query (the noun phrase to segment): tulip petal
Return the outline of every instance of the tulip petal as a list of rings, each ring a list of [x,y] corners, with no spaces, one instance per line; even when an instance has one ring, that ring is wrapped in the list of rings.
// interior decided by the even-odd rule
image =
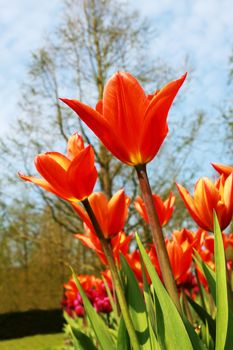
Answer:
[[[202,178],[196,183],[194,195],[194,201],[197,213],[198,213],[200,219],[205,223],[206,227],[208,227],[208,230],[212,231],[213,229],[213,209],[217,207],[217,204],[220,199],[219,193],[214,185],[211,180],[205,177],[203,178]]]
[[[166,120],[168,113],[173,101],[184,81],[186,77],[186,74],[179,79],[169,83],[165,86],[152,98],[148,107],[145,113],[145,119],[143,128],[143,132],[140,141],[140,148],[142,151],[142,158],[147,162],[153,159],[159,150],[168,132],[168,128]]]
[[[88,146],[78,154],[71,163],[67,173],[68,182],[70,189],[74,195],[77,199],[82,200],[91,194],[95,185],[98,176],[97,171],[94,164],[94,152],[92,147]]]
[[[224,201],[226,209],[227,216],[226,221],[226,225],[227,227],[232,218],[233,214],[233,173],[231,173],[231,175],[227,177],[227,178],[224,185]],[[222,227],[223,230],[226,227]]]
[[[20,173],[18,173],[19,176],[22,180],[27,181],[33,183],[49,192],[50,192],[56,195],[59,195],[55,190],[46,180],[32,176],[27,176]]]
[[[47,152],[44,154],[52,159],[61,166],[64,170],[68,170],[69,167],[71,163],[69,159],[65,156],[62,154],[58,152]]]
[[[151,100],[147,110],[146,113],[145,119],[151,117],[151,114],[154,115],[154,107],[158,108],[166,102],[166,103],[163,107],[165,111],[165,114],[167,114],[173,101],[187,76],[187,73],[186,73],[178,79],[168,83],[163,88],[158,91],[157,92]]]
[[[142,198],[139,196],[137,196],[134,202],[134,206],[135,208],[143,219],[148,223],[149,223],[149,220],[145,205],[145,203],[144,203]]]
[[[81,234],[74,234],[74,237],[79,239],[84,245],[91,249],[95,251],[99,251],[99,250],[95,244],[95,243],[92,238],[91,240],[90,237],[85,236],[87,235]]]
[[[112,127],[113,129],[118,131],[119,135],[124,135],[124,138],[121,139],[121,143],[125,143],[125,147],[129,148],[131,153],[139,153],[139,144],[135,136],[135,132],[140,133],[142,129],[145,111],[149,103],[144,91],[137,80],[133,76],[126,72],[117,72],[108,81],[104,90],[103,101],[103,110],[104,118],[108,118],[108,122]]]
[[[220,175],[223,174],[227,177],[228,176],[233,172],[233,166],[223,165],[224,164],[211,163],[214,168]]]
[[[69,200],[73,200],[74,199],[72,194],[70,191],[66,176],[67,174],[65,170],[53,157],[56,157],[53,152],[52,157],[51,155],[41,154],[35,157],[35,165],[38,171],[42,176],[55,190],[59,195],[61,197]],[[62,157],[58,157],[61,162]]]
[[[163,225],[165,218],[166,212],[165,214],[165,209],[164,204],[161,198],[157,194],[153,194],[153,199],[155,208],[158,215],[159,221],[161,226]]]
[[[107,239],[109,235],[108,224],[109,219],[108,212],[108,201],[105,195],[101,192],[96,192],[98,193],[93,193],[89,198],[89,202],[98,222],[101,228],[103,234]]]
[[[108,119],[106,119],[97,111],[85,104],[77,100],[73,100],[60,98],[60,100],[66,104],[78,114],[78,115],[85,123],[96,135],[109,150],[111,152],[118,158],[124,162],[130,161],[129,160],[127,149],[129,148],[124,148],[121,143],[123,137],[119,136],[119,134],[112,124],[111,126],[108,122]]]
[[[209,227],[206,226],[205,222],[202,222],[202,220],[200,220],[194,204],[194,200],[193,199],[187,190],[182,186],[178,184],[176,184],[177,187],[181,197],[183,199],[184,203],[190,214],[199,226],[203,228],[205,230],[209,230]]]
[[[128,208],[129,202],[127,205],[127,199],[125,195],[124,190],[119,190],[118,192],[113,195],[108,204],[108,211],[109,225],[108,229],[111,236],[115,236],[118,232],[122,231],[128,214]]]
[[[77,156],[78,156],[80,152],[84,149],[84,142],[81,136],[76,131],[69,139],[67,145],[67,157],[71,160],[72,160]]]

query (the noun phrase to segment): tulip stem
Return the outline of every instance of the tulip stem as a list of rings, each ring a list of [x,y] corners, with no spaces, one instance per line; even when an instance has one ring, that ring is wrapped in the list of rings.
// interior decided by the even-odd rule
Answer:
[[[138,165],[135,167],[136,169],[142,194],[149,220],[151,231],[157,254],[164,283],[167,290],[170,296],[177,308],[181,314],[182,311],[176,285],[172,271],[167,251],[161,226],[159,222],[158,215],[155,208],[150,185],[145,164],[143,165]]]
[[[112,277],[117,296],[120,307],[125,324],[128,332],[132,347],[135,350],[140,350],[138,339],[134,328],[125,297],[121,282],[114,260],[111,247],[107,240],[105,239],[100,226],[92,209],[88,199],[82,200],[82,202],[92,222],[94,228],[97,235],[100,240],[103,250],[108,262]]]

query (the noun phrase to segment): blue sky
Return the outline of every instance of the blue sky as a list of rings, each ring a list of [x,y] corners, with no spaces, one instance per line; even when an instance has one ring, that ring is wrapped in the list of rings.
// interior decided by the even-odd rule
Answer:
[[[227,77],[229,67],[228,62],[233,46],[233,5],[232,0],[198,0],[192,1],[186,0],[165,0],[159,1],[153,0],[141,1],[132,1],[132,5],[139,9],[141,13],[150,17],[158,31],[158,39],[151,46],[156,55],[167,61],[171,66],[176,67],[183,73],[184,68],[182,67],[185,57],[188,57],[189,65],[195,69],[190,76],[187,97],[185,105],[191,105],[196,108],[214,112],[219,105],[224,105],[228,94]],[[58,21],[62,2],[58,0],[42,0],[38,2],[30,0],[13,0],[9,2],[0,0],[0,30],[1,34],[0,49],[0,88],[1,92],[0,97],[1,108],[0,117],[0,134],[7,134],[12,117],[20,113],[17,103],[20,97],[20,87],[26,76],[27,65],[32,51],[42,44],[44,36]]]

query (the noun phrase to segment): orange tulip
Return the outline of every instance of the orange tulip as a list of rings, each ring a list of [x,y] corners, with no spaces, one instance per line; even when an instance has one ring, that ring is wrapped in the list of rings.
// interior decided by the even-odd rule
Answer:
[[[192,198],[188,191],[182,186],[177,184],[178,189],[183,200],[190,214],[194,220],[199,226],[205,230],[209,231],[213,231],[213,210],[215,210],[217,214],[220,226],[222,230],[226,228],[229,224],[232,218],[233,212],[233,172],[225,181],[223,175],[214,183],[209,179],[205,177],[198,180],[195,186],[194,197]]]
[[[139,284],[141,288],[143,284],[143,272],[141,264],[141,258],[140,253],[138,250],[134,250],[134,251],[125,255],[125,257],[135,276],[139,283]],[[148,283],[151,283],[148,273],[145,270],[148,281]]]
[[[103,234],[105,238],[110,238],[114,236],[123,230],[124,225],[128,215],[129,198],[125,195],[124,190],[120,190],[114,194],[112,198],[108,201],[107,197],[101,192],[91,194],[88,199],[97,220],[101,228]],[[88,215],[84,208],[79,205],[74,203],[73,206],[74,209],[90,230],[92,233],[96,232]]]
[[[224,248],[226,251],[228,247],[233,247],[233,235],[231,234],[226,235],[223,231],[222,236]],[[213,255],[214,253],[214,235],[207,235],[205,238],[205,246]]]
[[[93,250],[98,256],[101,261],[104,265],[108,265],[108,263],[105,255],[103,251],[101,243],[99,239],[96,235],[96,234],[90,231],[86,225],[84,225],[85,229],[85,233],[83,234],[75,234],[74,236],[80,240],[83,244],[85,246]],[[122,231],[121,231],[110,240],[110,242],[113,254],[115,260],[119,262],[120,258],[120,253],[124,254],[124,255],[128,253],[130,241],[132,240],[132,235],[128,235],[128,236]]]
[[[39,178],[32,176],[27,176],[20,174],[19,175],[21,179],[31,182],[48,191],[68,201],[75,202],[83,200],[91,194],[95,185],[97,178],[97,171],[94,162],[94,153],[92,148],[90,145],[85,148],[81,136],[76,133],[69,138],[67,149],[67,156],[57,152],[49,152],[37,155],[34,160],[36,168],[43,178]]]
[[[185,246],[181,245],[175,241],[166,239],[166,247],[168,254],[173,274],[175,280],[177,285],[184,283],[189,276],[190,269],[192,261],[192,245]],[[148,253],[150,259],[155,267],[156,270],[162,281],[162,276],[159,268],[157,254],[154,245],[152,245]]]
[[[229,166],[221,164],[212,163],[212,165],[215,169],[220,175],[224,175],[225,180],[233,171],[233,166]]]
[[[174,277],[175,280],[177,285],[184,283],[189,276],[190,269],[192,262],[192,245],[188,246],[185,249],[184,246],[180,246],[177,242],[168,240],[166,242],[166,246],[168,253]]]
[[[163,202],[161,198],[157,194],[153,194],[153,199],[155,208],[158,215],[159,221],[161,226],[162,226],[166,225],[170,218],[174,210],[175,195],[173,197],[172,192],[170,192],[169,197]],[[144,220],[148,223],[149,223],[149,219],[147,214],[145,205],[141,197],[139,196],[138,195],[134,203],[135,208]]]
[[[179,231],[175,230],[172,234],[172,239],[176,242],[181,246],[182,246],[182,249],[186,249],[189,246],[193,246],[191,247],[198,251],[203,248],[202,247],[203,243],[204,243],[207,232],[199,228],[196,232],[193,232],[185,228]]]
[[[156,155],[168,132],[167,120],[167,116],[172,103],[181,86],[186,78],[186,74],[179,79],[169,83],[160,90],[151,95],[147,96],[137,80],[131,74],[124,72],[118,72],[113,75],[106,84],[103,95],[103,100],[99,101],[95,109],[77,100],[60,99],[75,111],[79,116],[98,137],[110,152],[123,162],[129,165],[134,166],[150,162]]]

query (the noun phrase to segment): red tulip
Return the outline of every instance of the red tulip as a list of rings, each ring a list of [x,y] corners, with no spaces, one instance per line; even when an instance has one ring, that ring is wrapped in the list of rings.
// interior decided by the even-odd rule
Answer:
[[[161,226],[162,226],[166,225],[168,221],[169,221],[174,210],[175,195],[173,197],[172,192],[170,192],[169,197],[163,202],[161,198],[157,194],[153,194],[153,199],[155,208],[158,215],[159,221]],[[139,196],[138,195],[134,203],[135,208],[144,220],[148,223],[149,223],[149,219],[147,214],[145,205],[141,197]]]
[[[67,154],[66,156],[57,152],[49,152],[35,156],[35,166],[43,178],[39,178],[32,176],[27,176],[20,174],[19,175],[21,179],[31,182],[56,195],[68,201],[75,202],[83,200],[91,194],[95,185],[97,178],[97,171],[94,162],[94,153],[91,146],[84,148],[83,140],[80,135],[74,133],[68,141]]]
[[[76,112],[79,116],[99,138],[106,147],[111,152],[124,163],[133,166],[150,162],[156,155],[168,132],[167,117],[170,108],[174,99],[185,79],[186,74],[179,79],[169,83],[160,90],[151,95],[147,96],[137,80],[131,74],[124,72],[118,72],[111,77],[104,88],[103,100],[99,101],[95,109],[77,100],[61,99],[64,102]]]
[[[128,215],[129,198],[125,195],[124,190],[120,190],[114,194],[112,198],[108,201],[107,197],[101,192],[91,194],[88,199],[97,220],[101,228],[103,234],[105,238],[109,238],[116,235],[123,230],[124,225]],[[84,208],[79,205],[74,203],[73,206],[75,210],[80,217],[90,230],[94,234],[95,230],[89,217],[87,213]]]
[[[194,197],[192,198],[188,191],[182,186],[177,184],[178,189],[183,200],[190,214],[196,223],[202,228],[209,231],[213,231],[213,210],[215,210],[217,214],[220,226],[222,230],[226,228],[229,224],[232,218],[233,212],[233,173],[225,179],[222,175],[214,184],[210,179],[206,178],[202,178],[196,183],[194,193]]]

